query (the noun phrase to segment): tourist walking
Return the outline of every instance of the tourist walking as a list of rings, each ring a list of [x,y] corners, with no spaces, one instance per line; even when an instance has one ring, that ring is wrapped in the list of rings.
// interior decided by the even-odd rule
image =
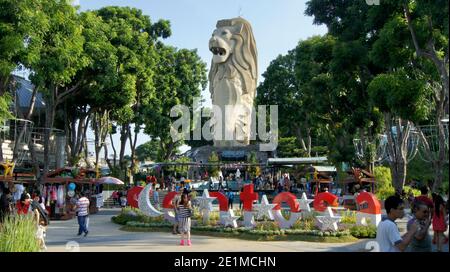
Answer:
[[[433,212],[432,223],[434,234],[433,243],[435,243],[437,247],[437,251],[440,252],[442,251],[442,246],[448,242],[448,238],[444,234],[447,230],[448,227],[445,216],[446,214],[445,202],[441,196],[437,194],[433,194],[433,200],[434,208]]]
[[[378,224],[377,231],[376,240],[379,246],[379,250],[382,252],[401,252],[405,250],[411,242],[418,228],[417,222],[411,223],[407,232],[403,237],[401,236],[397,225],[395,222],[396,219],[404,218],[404,204],[402,199],[398,196],[389,196],[385,201],[385,206],[387,217],[383,221]]]
[[[228,209],[233,209],[234,196],[234,192],[233,191],[229,189],[227,193],[228,201]]]
[[[88,234],[88,225],[89,207],[90,203],[88,198],[86,197],[84,192],[81,192],[81,198],[79,198],[76,204],[77,216],[79,227],[78,235],[82,235],[83,231],[85,238]]]
[[[192,207],[191,203],[189,200],[188,195],[182,193],[180,202],[178,203],[177,210],[178,215],[179,229],[181,233],[181,238],[180,245],[185,245],[184,240],[186,237],[186,242],[188,246],[191,246],[191,240],[190,233],[191,225]]]
[[[153,195],[153,197],[154,203],[156,208],[159,209],[159,187],[155,188]]]
[[[409,230],[411,225],[415,222],[419,223],[418,224],[418,229],[414,236],[412,241],[408,248],[408,251],[413,252],[432,252],[431,238],[429,234],[429,229],[431,225],[431,211],[427,204],[423,202],[419,201],[415,201],[412,206],[413,208],[413,218],[408,221],[407,226],[407,230]]]

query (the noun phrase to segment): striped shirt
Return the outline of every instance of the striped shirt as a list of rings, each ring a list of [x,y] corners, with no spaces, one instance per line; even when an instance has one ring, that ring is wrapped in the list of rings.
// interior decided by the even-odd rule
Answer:
[[[178,205],[178,209],[177,213],[179,218],[186,218],[191,217],[191,213],[192,211],[189,204],[188,207],[183,206],[185,205]]]
[[[89,200],[85,197],[81,197],[77,202],[76,204],[77,208],[78,216],[87,216],[88,214],[88,209],[90,204]]]

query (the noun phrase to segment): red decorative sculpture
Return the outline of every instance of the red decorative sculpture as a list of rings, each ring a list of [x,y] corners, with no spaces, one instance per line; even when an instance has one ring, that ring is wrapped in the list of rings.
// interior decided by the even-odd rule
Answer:
[[[243,207],[244,211],[252,211],[252,209],[253,201],[258,200],[258,194],[254,192],[254,185],[252,184],[247,184],[249,185],[245,185],[244,188],[243,192],[240,194],[240,198],[243,203]]]
[[[219,207],[220,211],[228,211],[228,201],[227,197],[223,194],[219,192],[209,192],[210,197],[216,197],[219,203]]]
[[[283,202],[285,202],[290,206],[291,210],[289,211],[294,212],[298,212],[300,211],[300,207],[296,197],[294,194],[287,192],[282,192],[275,197],[272,202],[274,204],[278,204],[272,209],[275,210],[281,210],[281,203]]]
[[[371,193],[367,192],[361,192],[356,198],[357,205],[359,206],[359,212],[371,214],[381,214],[381,207],[380,203],[376,197],[376,196]]]
[[[172,203],[173,198],[177,195],[177,192],[169,192],[164,198],[162,207],[166,209],[173,209],[174,207]]]
[[[144,188],[143,186],[135,186],[127,191],[127,201],[130,206],[134,208],[139,208],[138,205],[138,201],[139,195]]]
[[[328,192],[324,192],[316,195],[316,197],[314,199],[313,206],[316,211],[323,212],[326,210],[327,206],[337,207],[338,205],[338,197]]]

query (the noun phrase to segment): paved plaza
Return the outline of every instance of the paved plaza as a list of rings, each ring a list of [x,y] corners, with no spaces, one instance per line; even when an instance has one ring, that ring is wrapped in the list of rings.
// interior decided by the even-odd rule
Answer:
[[[77,236],[78,226],[76,219],[65,221],[52,221],[47,232],[47,242],[48,252],[65,252],[69,251],[92,252],[180,252],[188,251],[191,252],[359,252],[364,251],[367,242],[372,241],[369,239],[362,239],[355,243],[321,243],[294,241],[278,241],[264,242],[194,235],[192,236],[193,246],[189,247],[185,246],[179,246],[179,236],[171,234],[170,232],[127,232],[119,230],[121,226],[111,222],[111,217],[119,213],[121,209],[103,209],[98,213],[90,216],[90,221],[89,226],[90,232],[87,237],[81,236]],[[404,220],[399,222],[400,229],[404,232]],[[448,253],[448,244],[445,249]]]

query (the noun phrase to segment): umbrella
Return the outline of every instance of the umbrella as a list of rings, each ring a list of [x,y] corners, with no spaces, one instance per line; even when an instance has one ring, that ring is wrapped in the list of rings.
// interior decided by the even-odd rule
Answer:
[[[97,180],[101,184],[111,184],[120,185],[124,185],[124,182],[114,177],[112,177],[106,176],[108,177],[103,177]]]
[[[100,184],[107,184],[108,190],[109,188],[109,184],[118,185],[124,185],[124,182],[114,177],[107,176],[105,177],[99,178],[97,182]]]

